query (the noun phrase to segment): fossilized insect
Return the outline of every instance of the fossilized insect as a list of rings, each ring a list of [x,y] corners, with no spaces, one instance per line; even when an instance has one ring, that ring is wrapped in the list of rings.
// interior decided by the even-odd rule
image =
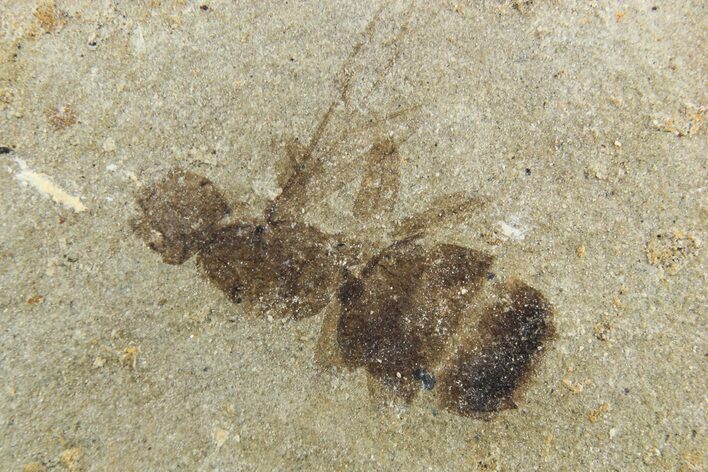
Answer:
[[[401,157],[398,148],[415,129],[416,104],[387,114],[360,114],[369,97],[376,92],[398,56],[398,42],[407,29],[405,23],[392,32],[393,40],[387,43],[388,58],[378,57],[383,67],[366,82],[350,73],[363,51],[369,48],[382,18],[379,10],[342,68],[339,91],[307,143],[288,142],[285,163],[279,171],[280,194],[267,204],[262,217],[250,222],[233,214],[231,224],[223,220],[232,210],[216,186],[207,178],[178,168],[140,192],[136,200],[142,215],[133,223],[136,233],[169,264],[181,264],[195,254],[200,271],[235,303],[244,304],[247,312],[300,319],[326,312],[316,356],[322,364],[365,369],[371,380],[393,395],[409,402],[421,388],[436,391],[442,407],[456,414],[486,418],[490,413],[513,407],[518,391],[552,332],[552,308],[541,293],[516,279],[487,290],[493,258],[481,251],[453,244],[426,244],[427,232],[443,222],[481,208],[481,200],[451,193],[435,201],[428,210],[398,221],[391,220],[399,189]],[[357,218],[387,222],[389,232],[373,242],[341,234],[330,234],[304,222],[302,211],[314,202],[311,190],[320,187],[341,148],[362,137],[367,144],[357,155],[365,162],[364,174],[352,208]]]

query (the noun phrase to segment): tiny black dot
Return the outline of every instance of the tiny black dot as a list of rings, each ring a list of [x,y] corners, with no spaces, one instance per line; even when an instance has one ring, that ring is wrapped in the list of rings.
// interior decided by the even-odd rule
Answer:
[[[419,368],[414,371],[414,378],[422,383],[423,387],[427,390],[432,390],[437,382],[433,375],[420,368]]]
[[[208,11],[209,9],[210,8],[206,5],[201,5],[200,8],[202,11]]]
[[[487,280],[492,280],[497,276],[492,272],[488,272],[486,276]]]
[[[652,6],[651,10],[653,11],[657,11],[658,9],[658,7],[656,6]]]
[[[531,175],[531,170],[530,168],[526,168],[525,171],[526,175]]]
[[[7,154],[13,152],[13,149],[9,147],[4,146],[0,146],[0,154]]]

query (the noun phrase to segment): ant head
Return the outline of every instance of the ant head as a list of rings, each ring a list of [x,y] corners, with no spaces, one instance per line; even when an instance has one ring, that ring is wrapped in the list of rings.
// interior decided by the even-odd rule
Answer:
[[[197,252],[217,227],[218,223],[230,210],[223,196],[209,179],[181,169],[173,169],[163,178],[143,189],[136,198],[142,214],[133,224],[133,228],[138,236],[142,238],[151,249],[161,254],[164,262],[171,264],[181,264]]]

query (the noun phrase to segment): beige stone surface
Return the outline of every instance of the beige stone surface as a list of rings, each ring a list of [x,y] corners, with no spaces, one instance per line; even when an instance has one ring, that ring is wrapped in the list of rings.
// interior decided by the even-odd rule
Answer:
[[[0,144],[15,151],[0,155],[0,466],[9,470],[305,470],[705,470],[706,318],[705,310],[706,164],[706,17],[705,2],[510,0],[386,2],[375,33],[368,40],[363,32],[382,2],[276,2],[209,0],[4,1],[0,2]],[[321,372],[312,360],[323,315],[300,321],[271,321],[235,306],[197,274],[194,264],[167,266],[133,234],[128,221],[137,214],[133,196],[139,187],[178,165],[211,178],[244,215],[256,215],[279,190],[274,174],[287,138],[307,139],[338,92],[341,66],[362,39],[366,45],[350,71],[365,87],[382,78],[360,112],[374,115],[419,105],[417,126],[400,150],[405,160],[396,215],[406,216],[442,194],[459,191],[489,199],[488,205],[469,220],[439,228],[434,237],[495,254],[498,277],[517,276],[539,288],[555,306],[557,336],[539,366],[518,409],[505,411],[489,421],[476,421],[439,411],[426,392],[408,406],[380,404],[370,398],[363,372]],[[320,200],[306,210],[306,220],[326,230],[355,234],[362,228],[351,212],[353,188],[334,181],[357,182],[364,172],[354,153],[341,152]],[[27,181],[27,171],[46,180],[54,194]],[[346,150],[360,145],[355,136],[342,136]]]

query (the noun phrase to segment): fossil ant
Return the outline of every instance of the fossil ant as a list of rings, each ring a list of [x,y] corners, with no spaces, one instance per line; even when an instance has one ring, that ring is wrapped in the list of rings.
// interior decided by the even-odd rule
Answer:
[[[312,188],[321,187],[326,165],[355,134],[369,140],[363,157],[367,166],[352,208],[355,217],[389,223],[399,190],[401,158],[398,147],[411,136],[417,104],[374,119],[357,112],[371,95],[379,89],[399,53],[399,43],[408,28],[406,20],[387,47],[393,51],[374,80],[362,86],[351,73],[351,68],[373,39],[381,13],[379,9],[341,70],[339,95],[332,102],[307,143],[288,142],[285,161],[277,177],[283,191],[267,205],[262,217],[254,221],[222,222],[231,209],[217,187],[207,178],[181,169],[172,169],[165,177],[142,190],[136,200],[143,215],[133,223],[135,232],[169,264],[180,264],[196,254],[198,267],[233,303],[243,303],[248,311],[278,317],[305,318],[327,311],[317,349],[322,363],[365,369],[373,381],[398,398],[410,401],[421,388],[439,391],[440,404],[455,414],[486,418],[493,412],[514,407],[514,401],[540,350],[552,334],[551,307],[540,292],[517,280],[498,285],[490,301],[483,302],[482,294],[494,259],[483,252],[453,244],[423,244],[428,229],[481,207],[481,201],[458,194],[447,195],[435,201],[428,210],[391,224],[391,244],[376,247],[361,239],[326,232],[304,222],[302,214],[313,201]]]

